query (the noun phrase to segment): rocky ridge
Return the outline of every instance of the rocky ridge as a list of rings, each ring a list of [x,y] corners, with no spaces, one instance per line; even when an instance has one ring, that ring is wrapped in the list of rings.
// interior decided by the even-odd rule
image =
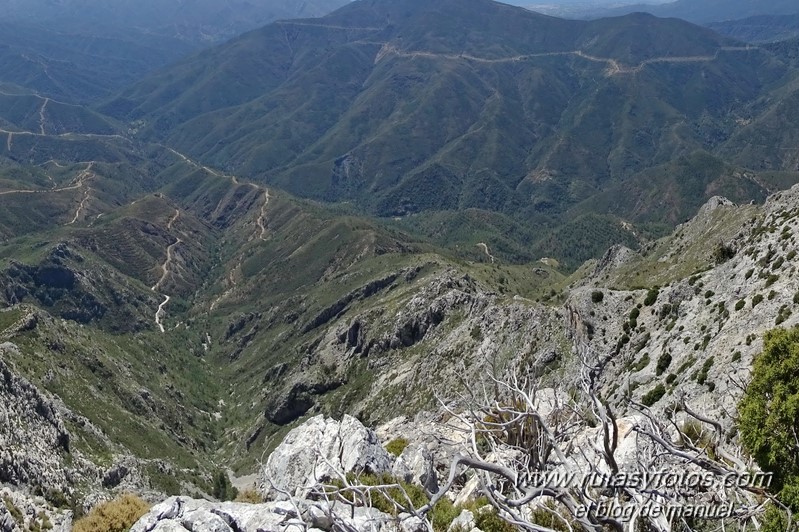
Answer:
[[[563,289],[561,304],[545,305],[499,293],[452,269],[436,274],[391,313],[344,314],[339,325],[329,328],[313,355],[340,368],[361,355],[347,339],[357,337],[359,345],[370,346],[366,357],[375,379],[370,391],[354,410],[361,419],[386,420],[400,403],[409,412],[439,407],[437,398],[453,397],[465,382],[477,382],[487,370],[501,378],[517,368],[535,368],[549,385],[557,381],[565,390],[574,382],[580,363],[578,353],[588,351],[613,357],[604,375],[604,390],[620,409],[629,397],[638,401],[661,384],[665,391],[652,406],[659,409],[682,397],[702,413],[717,416],[730,428],[739,396],[747,381],[752,359],[762,348],[762,333],[776,326],[789,327],[799,323],[796,259],[799,248],[799,186],[771,196],[763,206],[737,206],[723,198],[712,198],[692,220],[680,226],[673,235],[651,245],[638,253],[614,247],[605,259],[587,265],[570,279],[571,285]]]
[[[498,292],[455,267],[432,270],[412,285],[410,271],[387,277],[370,290],[354,292],[345,304],[314,323],[306,357],[292,376],[292,383],[313,382],[326,367],[325,382],[347,382],[356,368],[368,370],[370,383],[350,411],[371,426],[405,412],[409,417],[381,427],[382,442],[426,421],[423,417],[410,420],[415,411],[440,409],[439,399],[449,402],[466,383],[477,383],[489,372],[502,379],[521,368],[534,370],[544,383],[564,393],[576,384],[581,354],[588,352],[611,355],[612,360],[603,377],[603,389],[621,417],[634,414],[626,407],[629,397],[660,412],[675,401],[686,400],[694,410],[719,420],[727,430],[732,428],[737,401],[748,377],[752,359],[762,347],[762,333],[775,326],[793,326],[799,319],[794,312],[799,284],[796,271],[799,187],[773,195],[764,206],[737,206],[716,197],[692,220],[679,227],[674,234],[637,252],[616,248],[601,262],[589,264],[568,280],[571,284],[545,304]],[[45,406],[41,418],[27,419],[28,412],[13,412],[35,443],[24,447],[38,450],[52,465],[16,453],[9,461],[7,482],[32,487],[40,478],[56,487],[69,483],[68,473],[60,470],[66,432]],[[432,430],[427,433],[417,431],[400,459],[375,458],[381,465],[375,469],[425,485],[431,492],[447,461],[438,443],[443,437]],[[134,465],[119,459],[113,467],[91,470],[86,476],[115,487],[128,478],[132,489],[141,484]],[[299,416],[319,413],[333,387],[320,386]],[[18,389],[5,405],[29,394],[35,413],[38,397],[15,378],[7,377],[8,389]],[[328,431],[329,422],[315,417],[315,441]],[[278,401],[290,402],[292,386],[272,392]],[[284,488],[309,487],[296,476]],[[240,330],[256,327],[259,316],[255,314]],[[19,322],[22,330],[38,315],[34,312]],[[340,436],[330,438],[331,448],[340,448]]]

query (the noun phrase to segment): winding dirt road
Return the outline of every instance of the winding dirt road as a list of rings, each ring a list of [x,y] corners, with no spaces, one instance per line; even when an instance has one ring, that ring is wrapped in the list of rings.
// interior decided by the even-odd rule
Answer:
[[[160,329],[161,333],[165,333],[165,329],[162,320],[165,314],[165,308],[171,299],[170,296],[166,295],[164,300],[159,306],[155,316],[155,320],[156,326]]]
[[[89,162],[87,168],[82,171],[71,184],[67,186],[48,189],[17,189],[4,191],[0,192],[0,196],[19,194],[38,194],[60,192],[79,189],[83,187],[86,181],[95,176],[91,171],[94,162]]]
[[[165,261],[161,266],[162,274],[158,282],[150,289],[153,291],[158,291],[161,286],[164,282],[169,274],[169,268],[173,260],[173,254],[174,248],[182,242],[181,238],[176,238],[175,242],[174,242],[167,247],[167,257]],[[167,226],[167,230],[171,230],[174,223],[180,216],[180,212],[176,209],[175,215],[170,220]]]
[[[165,261],[161,266],[162,274],[158,282],[150,288],[154,292],[158,292],[161,286],[165,281],[170,273],[170,267],[174,258],[174,248],[183,242],[178,236],[175,241],[167,247],[167,256]],[[159,306],[155,315],[155,323],[161,332],[165,334],[165,329],[162,321],[166,314],[166,307],[172,298],[168,295],[164,295],[165,299]],[[172,230],[174,223],[180,218],[180,211],[175,208],[175,213],[169,221],[167,225],[167,230]]]
[[[422,51],[404,51],[386,42],[375,57],[375,63],[390,55],[408,58],[428,58],[454,60],[461,60],[489,64],[514,63],[538,58],[562,56],[576,56],[589,61],[607,64],[606,75],[610,76],[624,74],[634,74],[639,72],[648,65],[659,63],[679,63],[708,62],[715,61],[722,52],[735,52],[755,50],[759,48],[753,46],[735,47],[722,47],[717,50],[714,55],[696,56],[666,56],[647,59],[635,66],[624,66],[614,59],[594,56],[579,50],[556,52],[550,52],[519,55],[501,58],[484,58],[464,53],[460,54],[445,54]],[[373,45],[376,43],[363,43]]]

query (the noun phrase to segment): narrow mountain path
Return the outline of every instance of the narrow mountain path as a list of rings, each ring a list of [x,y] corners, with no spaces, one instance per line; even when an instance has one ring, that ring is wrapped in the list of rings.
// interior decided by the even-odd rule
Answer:
[[[39,111],[39,115],[40,135],[46,135],[45,128],[45,123],[46,121],[45,114],[47,106],[50,101],[50,98],[45,98]]]
[[[236,279],[236,272],[240,270],[244,258],[240,256],[237,265],[230,272],[227,277],[228,289],[213,301],[210,306],[210,311],[213,311],[221,301],[227,298],[237,287],[238,283]]]
[[[61,164],[57,161],[53,159],[49,160],[39,164],[38,166],[44,166],[48,164],[52,164],[57,167],[60,168],[66,168],[66,166]]]
[[[48,180],[51,184],[50,190],[52,191],[53,189],[57,188],[57,184],[50,174],[49,172],[45,172],[45,176],[46,176]]]
[[[260,233],[259,237],[261,241],[267,241],[267,238],[265,237],[266,231],[265,219],[266,211],[270,198],[269,190],[264,188],[264,202],[261,208],[259,216],[257,220],[257,224],[260,229]]]
[[[154,292],[158,292],[161,286],[170,274],[170,267],[174,258],[174,248],[183,242],[178,236],[175,241],[167,247],[167,256],[165,261],[161,266],[162,274],[158,281],[151,289]],[[155,323],[161,332],[165,334],[165,329],[163,323],[163,319],[166,314],[166,307],[172,298],[168,295],[164,295],[164,300],[159,306],[155,315]],[[176,208],[175,213],[169,221],[167,225],[167,230],[171,231],[175,222],[180,218],[180,211]]]
[[[165,308],[171,299],[170,296],[166,295],[164,300],[159,306],[155,316],[155,322],[161,333],[165,333],[165,329],[162,320],[165,314]]]
[[[62,190],[74,189],[84,187],[87,180],[94,176],[92,169],[95,162],[90,162],[85,170],[82,171],[77,177],[73,186],[63,188]],[[77,208],[73,218],[67,225],[71,225],[75,223],[79,220],[81,214],[85,208],[90,196],[92,190],[91,187],[86,186],[83,197]]]
[[[478,247],[481,247],[486,255],[490,260],[491,264],[495,263],[495,258],[490,252],[489,248],[486,243],[481,242],[475,245]]]
[[[238,185],[240,184],[236,176],[221,173],[207,166],[201,164],[195,161],[170,147],[164,145],[160,145],[190,165],[202,170],[214,176],[231,180],[234,185]],[[251,184],[258,189],[257,185]]]
[[[177,238],[174,242],[167,247],[167,256],[165,262],[161,265],[162,275],[158,281],[151,289],[153,292],[158,291],[170,273],[169,268],[173,260],[173,256],[174,248],[182,242],[181,238]],[[171,230],[174,223],[179,217],[180,213],[176,208],[176,213],[169,222],[167,226],[167,230]]]
[[[75,213],[73,219],[66,225],[71,225],[75,223],[79,220],[81,214],[85,208],[87,202],[88,202],[92,188],[87,187],[84,193],[84,195]]]

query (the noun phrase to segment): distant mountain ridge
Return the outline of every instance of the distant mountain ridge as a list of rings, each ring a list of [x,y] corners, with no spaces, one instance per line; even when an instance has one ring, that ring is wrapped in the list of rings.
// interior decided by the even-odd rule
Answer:
[[[13,83],[46,96],[76,103],[86,103],[100,100],[140,79],[148,73],[184,57],[197,50],[228,39],[278,19],[320,16],[344,4],[348,0],[314,0],[298,3],[287,0],[228,1],[223,3],[215,0],[182,0],[178,2],[155,0],[134,1],[64,0],[55,3],[42,0],[0,0],[0,82]]]
[[[619,16],[635,12],[645,12],[662,17],[676,17],[696,23],[704,24],[714,22],[728,21],[763,15],[791,15],[796,13],[799,8],[794,0],[771,0],[767,1],[749,0],[678,0],[673,2],[658,4],[634,4],[613,8],[587,9],[581,13],[581,17],[599,18],[597,17]]]
[[[789,152],[778,151],[766,167],[753,155],[735,155],[749,140],[743,124],[756,128],[768,91],[789,81],[792,69],[776,56],[677,19],[660,19],[644,14],[591,21],[557,19],[487,0],[397,1],[356,1],[321,19],[288,21],[273,24],[186,60],[139,83],[99,108],[104,112],[136,126],[142,138],[156,139],[216,166],[278,186],[300,196],[329,201],[353,201],[358,208],[384,217],[475,208],[504,214],[538,232],[575,222],[588,211],[642,220],[675,223],[691,215],[711,194],[723,194],[738,200],[764,197],[770,184],[733,177],[720,169],[784,170],[790,169]],[[652,168],[660,168],[659,186],[672,190],[665,205],[656,188],[633,204],[623,198],[592,209],[592,199],[611,189],[646,186]],[[682,156],[681,171],[702,177],[691,190],[672,182],[686,178],[665,169]],[[729,150],[730,159],[715,159],[719,150]]]
[[[321,16],[345,4],[349,0],[308,0],[301,2],[290,0],[231,0],[224,2],[213,0],[181,0],[168,2],[161,0],[61,0],[55,3],[44,0],[0,0],[0,20],[34,23],[50,28],[60,27],[69,32],[109,36],[121,29],[125,30],[136,28],[143,35],[158,35],[197,44],[219,42],[278,19]]]
[[[763,15],[725,22],[709,23],[709,27],[720,33],[743,41],[755,43],[764,43],[781,41],[799,37],[799,12],[792,15]]]

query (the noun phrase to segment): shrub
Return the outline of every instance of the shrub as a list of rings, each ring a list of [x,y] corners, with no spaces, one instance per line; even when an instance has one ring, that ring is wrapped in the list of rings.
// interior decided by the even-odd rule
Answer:
[[[656,370],[656,375],[658,376],[662,375],[669,366],[672,360],[671,354],[665,351],[658,359]]]
[[[20,525],[24,525],[24,517],[21,511],[13,502],[9,497],[4,495],[3,500],[4,504],[14,520]]]
[[[259,504],[264,502],[264,498],[260,493],[253,489],[247,489],[245,490],[240,490],[235,498],[235,502],[239,502],[253,504]]]
[[[754,272],[754,269],[751,269],[747,271],[745,275],[745,279],[747,279],[751,278]]]
[[[757,294],[753,297],[752,302],[752,306],[753,308],[763,301],[764,297],[760,294]]]
[[[123,494],[114,500],[98,505],[90,513],[73,524],[73,532],[125,532],[131,528],[133,524],[149,510],[150,506],[138,496],[131,494]]]
[[[716,264],[720,264],[725,262],[734,257],[736,252],[732,246],[721,243],[718,243],[714,250],[712,254],[713,259]]]
[[[788,319],[792,313],[792,312],[787,305],[783,305],[779,310],[777,318],[775,320],[775,325],[779,325]]]
[[[471,338],[476,340],[477,342],[482,341],[483,337],[482,332],[480,325],[476,325],[471,329],[470,334]]]
[[[644,301],[644,306],[650,306],[655,303],[658,297],[659,293],[659,288],[651,288],[648,292],[646,297]]]
[[[603,301],[604,297],[604,293],[601,291],[593,291],[591,295],[591,299],[593,303],[599,303]]]
[[[643,405],[648,407],[653,405],[665,395],[666,390],[663,384],[659,383],[658,385],[643,396],[641,401]]]
[[[484,532],[517,532],[516,528],[501,517],[493,507],[489,510],[483,510],[475,513],[475,526]]]
[[[779,278],[779,276],[775,274],[772,274],[768,275],[767,280],[765,286],[769,287],[775,283]]]
[[[455,506],[447,497],[443,497],[435,505],[428,516],[433,526],[434,532],[446,532],[451,524],[461,513],[461,509]]]
[[[650,361],[650,357],[648,353],[645,353],[640,360],[631,367],[632,372],[636,372],[640,371],[649,365]]]
[[[220,501],[229,501],[236,498],[238,494],[238,490],[231,483],[227,473],[219,469],[214,475],[213,480],[213,496]]]
[[[386,451],[395,456],[400,456],[404,450],[409,444],[408,440],[400,437],[389,441],[386,445]]]
[[[740,300],[736,303],[735,308],[736,311],[739,311],[744,308],[744,307],[746,303],[744,299]]]
[[[701,369],[697,372],[696,376],[696,380],[698,384],[702,385],[706,383],[708,373],[710,369],[714,363],[714,357],[712,356],[706,360]]]
[[[753,361],[752,378],[738,406],[740,435],[742,444],[764,470],[774,473],[774,488],[781,489],[790,478],[799,476],[799,451],[795,444],[796,421],[799,417],[799,380],[795,377],[799,370],[799,329],[795,328],[790,330],[776,329],[767,332],[764,337],[764,349]]]
[[[640,310],[636,307],[637,308],[633,308],[629,316],[629,318],[630,322],[634,322],[638,318],[640,314]]]

